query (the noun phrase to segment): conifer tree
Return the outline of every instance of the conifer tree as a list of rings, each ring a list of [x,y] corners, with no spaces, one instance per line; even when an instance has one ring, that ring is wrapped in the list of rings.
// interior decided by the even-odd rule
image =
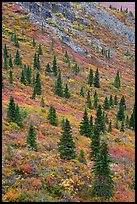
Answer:
[[[97,118],[95,118],[94,130],[94,134],[91,138],[90,149],[91,147],[90,158],[93,162],[94,161],[96,160],[96,157],[99,152],[100,144],[100,128],[99,124],[97,120]]]
[[[82,86],[80,90],[80,95],[84,97],[84,88]]]
[[[34,59],[33,68],[36,69],[37,69],[37,56],[35,52]]]
[[[91,67],[90,70],[90,71],[88,79],[88,83],[90,86],[91,87],[93,83],[93,71]]]
[[[42,48],[41,49],[41,44],[39,44],[38,51],[38,55],[43,55]]]
[[[45,104],[43,96],[42,96],[40,105],[42,106],[40,107],[45,107]]]
[[[69,160],[74,159],[76,158],[76,154],[75,147],[76,149],[75,142],[73,140],[71,127],[70,124],[69,120],[67,119],[66,119],[64,127],[62,134],[62,136],[60,138],[60,142],[58,142],[58,150],[60,154],[61,159]]]
[[[98,123],[100,132],[104,132],[103,133],[105,132],[105,128],[103,120],[105,119],[103,117],[101,105],[99,103],[96,114],[97,119],[96,122]]]
[[[113,107],[113,100],[112,95],[110,95],[109,104],[110,107]]]
[[[49,62],[46,66],[45,73],[45,75],[47,71],[49,73],[52,72],[50,67]]]
[[[20,56],[19,49],[18,51],[17,49],[16,54],[14,61],[14,64],[17,65],[22,65],[21,59]]]
[[[16,35],[16,32],[13,37],[14,45],[19,48],[19,44],[18,39]]]
[[[94,82],[94,87],[100,88],[99,74],[98,68],[97,68],[95,73]]]
[[[57,80],[55,83],[55,92],[58,96],[63,97],[63,89],[62,85],[61,72],[59,72]]]
[[[36,131],[33,125],[32,124],[31,122],[30,124],[27,137],[26,140],[27,143],[30,149],[37,151],[37,150],[38,146],[37,148],[36,137]]]
[[[85,157],[85,153],[83,149],[82,150],[81,148],[80,153],[78,160],[82,163],[87,164],[86,158]]]
[[[110,121],[109,124],[108,128],[108,132],[111,132],[112,130],[112,121]]]
[[[7,58],[8,57],[4,56],[4,69],[7,70],[8,68],[7,62]]]
[[[114,100],[114,105],[117,105],[118,103],[117,95],[115,95]]]
[[[31,84],[32,72],[32,71],[31,67],[28,66],[26,70],[26,78],[27,84]]]
[[[108,125],[108,115],[106,113],[105,119],[105,121]]]
[[[33,89],[33,95],[32,93],[31,99],[35,99],[36,95],[36,92],[35,83]]]
[[[105,110],[108,110],[110,107],[109,102],[107,97],[106,95],[103,106]]]
[[[26,80],[24,72],[24,70],[22,70],[21,75],[21,77],[20,82],[25,85],[26,85]]]
[[[34,48],[36,45],[35,39],[33,37],[32,44]]]
[[[12,84],[13,84],[13,79],[12,70],[10,70],[9,75],[9,83]]]
[[[119,129],[119,122],[116,116],[116,120],[115,127],[117,129]]]
[[[129,116],[127,114],[125,122],[125,127],[128,128],[129,128]]]
[[[4,46],[4,57],[8,58],[9,56],[6,44]]]
[[[11,122],[15,122],[16,118],[16,111],[15,106],[14,99],[11,95],[10,97],[10,101],[8,105],[7,116],[8,120]]]
[[[23,121],[22,123],[23,119],[20,111],[20,109],[17,103],[15,106],[16,117],[15,122],[21,127],[23,127]]]
[[[63,116],[61,123],[61,127],[63,131],[64,130],[65,124],[65,120]]]
[[[76,62],[75,65],[73,67],[73,72],[76,74],[78,74],[79,70],[79,67]]]
[[[70,98],[70,94],[67,83],[64,90],[64,97],[66,98]]]
[[[126,110],[126,103],[125,98],[126,97],[122,96],[120,102],[120,104],[122,107],[123,105]]]
[[[124,129],[124,121],[122,120],[120,131],[122,132],[126,131]]]
[[[39,53],[37,56],[37,69],[40,70],[41,68],[39,56]]]
[[[113,193],[114,186],[114,182],[112,178],[112,172],[110,168],[110,162],[111,162],[109,153],[108,148],[108,146],[105,140],[103,140],[100,146],[99,152],[96,157],[96,158],[92,172],[94,173],[94,179],[92,193],[93,196],[103,197],[108,198],[112,197]]]
[[[9,65],[12,69],[13,67],[13,66],[11,54],[10,55],[9,61]]]
[[[93,125],[93,116],[91,114],[90,118],[89,123],[92,128]]]
[[[54,56],[53,63],[52,70],[55,76],[57,76],[58,70],[56,58],[55,54]]]
[[[80,134],[85,136],[90,137],[90,127],[88,117],[87,110],[85,109],[83,118],[81,122],[80,123]]]
[[[120,77],[119,72],[118,70],[116,76],[114,83],[114,86],[119,89],[121,85],[120,81]]]
[[[121,121],[125,119],[125,115],[124,112],[125,108],[124,107],[120,102],[119,107],[117,114],[117,119]]]
[[[97,108],[98,104],[98,96],[95,90],[94,97],[94,108]]]
[[[35,84],[35,90],[37,95],[41,95],[42,91],[41,81],[40,77],[40,73],[38,72],[37,72]]]
[[[51,124],[55,126],[59,125],[58,124],[58,121],[55,108],[51,105],[49,111],[48,115],[48,119],[50,123]]]
[[[129,127],[132,128],[133,128],[134,131],[135,129],[135,103],[133,109],[130,119],[129,123]]]
[[[90,109],[92,109],[92,105],[90,95],[90,91],[88,91],[87,100],[86,104],[87,102],[87,107]]]

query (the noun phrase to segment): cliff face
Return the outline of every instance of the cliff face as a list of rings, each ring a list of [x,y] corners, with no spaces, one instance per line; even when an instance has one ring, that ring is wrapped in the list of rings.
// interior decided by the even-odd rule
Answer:
[[[76,11],[76,9],[73,5],[72,2],[53,2],[55,3],[47,2],[20,2],[20,6],[21,5],[25,8],[26,8],[31,12],[39,16],[44,20],[47,18],[53,18],[55,13],[61,13],[63,17],[71,21],[76,20],[75,13],[78,17],[79,22],[87,26],[88,22],[87,24],[88,19],[86,19],[83,15],[81,18],[81,14],[80,11]],[[96,3],[81,2],[77,4],[80,5],[82,10],[91,15],[92,15],[95,20],[100,24],[106,27],[112,32],[114,32],[119,35],[123,37],[127,37],[130,43],[134,43],[135,41],[134,26],[134,22],[132,21],[131,20],[132,28],[130,28],[122,23],[116,16],[112,14],[103,8],[99,8]],[[131,18],[129,18],[129,22]]]

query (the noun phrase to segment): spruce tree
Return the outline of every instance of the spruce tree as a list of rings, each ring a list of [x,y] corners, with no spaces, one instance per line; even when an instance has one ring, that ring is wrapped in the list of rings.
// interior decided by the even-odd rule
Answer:
[[[33,68],[36,69],[37,69],[37,56],[35,52],[34,57]]]
[[[117,114],[117,118],[120,122],[121,121],[125,119],[124,109],[125,110],[124,106],[121,104],[119,104],[119,108]]]
[[[58,70],[56,58],[55,54],[54,56],[53,63],[52,70],[55,76],[57,76]]]
[[[101,105],[99,103],[96,114],[97,120],[96,120],[98,123],[100,132],[103,132],[104,134],[105,130],[104,121],[103,122],[104,118],[103,117]]]
[[[30,124],[27,137],[26,140],[27,143],[30,149],[37,151],[37,150],[38,146],[37,148],[36,137],[36,131],[33,125],[32,124],[31,122]]]
[[[114,82],[114,86],[119,89],[121,85],[120,82],[120,78],[119,71],[117,71],[116,77]]]
[[[17,49],[16,54],[14,61],[14,64],[17,65],[22,65],[21,59],[20,56],[19,49],[18,51]]]
[[[94,108],[97,108],[98,104],[98,96],[95,90],[94,97]]]
[[[109,104],[110,107],[113,107],[113,100],[112,95],[110,95]]]
[[[62,134],[62,136],[60,138],[60,142],[58,142],[58,150],[60,154],[60,158],[63,159],[68,160],[75,159],[76,157],[76,152],[75,150],[76,146],[74,140],[73,142],[72,132],[69,120],[67,119],[66,119],[64,127]]]
[[[114,100],[114,105],[117,105],[118,103],[117,95],[115,95]]]
[[[129,120],[130,122],[129,117],[127,114],[125,122],[125,127],[128,128],[129,128]]]
[[[112,130],[112,121],[110,121],[109,124],[108,128],[108,132],[111,132]]]
[[[65,120],[63,116],[61,123],[61,127],[63,131],[64,130],[65,124]]]
[[[49,73],[52,72],[50,67],[49,62],[46,66],[45,72],[45,76],[47,71]]]
[[[122,132],[126,131],[124,129],[124,120],[122,120],[121,125],[120,131]]]
[[[13,79],[12,70],[10,70],[9,75],[9,83],[12,84],[13,84]]]
[[[41,55],[43,55],[42,48],[41,49],[41,44],[39,44],[38,50],[38,54]]]
[[[59,125],[58,124],[58,121],[55,108],[51,105],[49,111],[48,115],[48,119],[50,123],[51,124],[55,126]]]
[[[35,83],[33,89],[33,95],[32,93],[31,99],[35,99],[36,95],[36,92]]]
[[[23,127],[23,120],[20,109],[17,103],[15,106],[16,118],[15,122],[21,127]]]
[[[16,32],[13,37],[14,45],[19,48],[19,44],[18,39],[16,35]]]
[[[82,148],[80,151],[80,156],[79,154],[78,160],[82,163],[87,164],[87,163],[84,150]]]
[[[20,82],[25,85],[26,85],[26,80],[24,72],[24,70],[22,70],[21,75],[21,77]]]
[[[28,66],[26,70],[26,80],[28,85],[31,84],[32,72],[32,71],[31,67]]]
[[[95,73],[94,82],[94,87],[100,88],[99,74],[98,68],[97,68]]]
[[[119,122],[116,116],[115,128],[118,129],[119,129]]]
[[[106,95],[103,106],[105,110],[108,110],[110,107],[110,105],[107,97]]]
[[[87,102],[87,107],[90,109],[92,109],[92,105],[90,95],[90,91],[89,90],[87,96],[87,100],[86,104]]]
[[[37,72],[35,84],[35,90],[37,95],[41,95],[42,91],[41,81],[40,77],[40,73],[38,72]]]
[[[91,67],[90,70],[90,71],[88,79],[88,83],[90,86],[91,87],[93,83],[93,71]]]
[[[66,98],[70,98],[70,94],[67,83],[64,90],[64,97]]]
[[[37,69],[40,70],[41,70],[41,66],[39,57],[39,53],[37,56]]]
[[[13,66],[11,54],[10,55],[9,61],[9,65],[12,69],[13,67]]]
[[[122,96],[120,102],[120,104],[122,107],[123,105],[126,110],[126,103],[125,98],[126,97]]]
[[[61,72],[59,72],[57,80],[55,83],[55,92],[58,96],[63,97],[63,89],[62,85]]]
[[[81,122],[80,123],[80,134],[85,136],[90,137],[90,127],[88,117],[87,110],[85,109],[83,118]]]
[[[84,97],[84,88],[82,86],[80,90],[80,95]]]
[[[73,67],[73,72],[76,74],[78,74],[79,70],[79,67],[76,62],[75,65]]]
[[[10,101],[8,105],[7,116],[8,120],[11,122],[15,122],[16,120],[16,111],[15,106],[14,99],[11,95],[10,97]]]
[[[8,58],[9,56],[6,44],[4,46],[4,57]]]
[[[132,128],[133,128],[134,131],[135,129],[135,103],[133,109],[130,119],[129,123],[129,127]]]
[[[7,70],[8,68],[7,62],[7,58],[8,57],[4,56],[4,69]]]
[[[95,196],[109,198],[113,196],[114,184],[114,182],[112,178],[112,173],[110,167],[110,162],[111,162],[109,153],[108,149],[108,145],[105,140],[103,140],[100,146],[99,153],[97,154],[93,169],[92,170],[93,174],[94,172],[94,180],[92,190],[92,195]]]
[[[105,119],[105,121],[108,125],[108,115],[106,113]]]
[[[93,162],[94,161],[96,160],[96,157],[99,152],[100,144],[100,128],[97,118],[95,118],[94,130],[94,134],[91,138],[90,149],[91,147],[90,158]]]
[[[92,128],[93,125],[93,116],[91,114],[90,118],[89,123]]]
[[[34,48],[36,45],[35,39],[33,37],[32,44]]]
[[[43,96],[42,96],[40,105],[42,106],[40,107],[45,107],[45,104]]]

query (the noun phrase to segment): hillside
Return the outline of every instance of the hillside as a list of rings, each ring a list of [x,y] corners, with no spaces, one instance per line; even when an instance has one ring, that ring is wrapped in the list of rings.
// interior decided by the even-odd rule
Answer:
[[[130,117],[135,103],[135,18],[127,13],[102,7],[95,3],[80,2],[2,2],[2,76],[3,80],[2,97],[2,196],[3,202],[66,202],[70,201],[77,202],[96,202],[100,201],[111,202],[135,202],[135,196],[134,184],[135,176],[135,133],[133,129],[125,127],[124,133],[115,128],[116,116],[119,105],[112,107],[108,110],[104,110],[103,105],[105,97],[117,96],[119,103],[123,95],[125,97],[126,105],[125,115]],[[91,192],[94,176],[91,172],[94,163],[90,159],[89,155],[91,150],[90,146],[91,138],[79,134],[79,127],[86,105],[88,90],[90,93],[92,104],[94,103],[94,92],[97,92],[99,101],[109,121],[112,120],[112,131],[104,134],[107,139],[110,154],[112,161],[111,168],[114,173],[114,192],[112,198],[107,199],[91,196]],[[76,146],[76,152],[78,156],[82,148],[85,153],[87,164],[81,163],[77,158],[69,161],[61,159],[58,150],[57,144],[62,133],[61,123],[63,117],[68,119],[72,128],[72,133]],[[32,76],[36,77],[38,70],[33,68],[34,56],[38,49],[40,43],[41,45],[43,54],[39,56],[41,68],[39,71],[42,85],[42,94],[33,99],[31,97],[33,93],[33,83],[27,85],[21,84],[20,79],[23,65],[31,66],[32,70]],[[56,56],[58,67],[61,71],[63,86],[67,83],[71,94],[70,98],[61,97],[55,94],[54,88],[57,77],[52,73],[45,72],[46,66],[49,63],[52,68],[53,56]],[[7,110],[10,99],[10,95],[14,97],[14,102],[19,104],[20,109],[25,110],[26,116],[23,121],[24,127],[22,128],[13,122],[9,122],[7,118]],[[38,151],[29,150],[26,142],[26,138],[30,122],[36,127]],[[90,87],[88,83],[88,79],[90,68],[92,68],[94,75],[98,67],[100,80],[100,88]],[[56,110],[59,125],[55,126],[50,124],[47,118],[50,106],[53,105]],[[8,67],[5,70],[4,51],[4,47],[6,43],[8,53],[12,55],[13,68]],[[118,70],[120,72],[121,86],[118,90],[114,85],[114,81]],[[95,121],[97,108],[87,108],[88,116],[93,116],[93,124]],[[14,62],[17,50],[19,50],[22,62],[22,66],[18,66]],[[10,39],[15,32],[19,43],[19,47]],[[13,85],[9,81],[9,71],[12,70],[13,80]],[[65,56],[66,50],[70,60],[70,66],[65,60]],[[79,72],[74,74],[74,66],[76,62],[79,68]],[[108,55],[102,53],[102,49],[106,51],[110,51],[110,58],[106,57]],[[80,90],[83,85],[85,97],[80,96]],[[45,102],[45,107],[40,107],[42,95]],[[37,46],[31,45],[34,38]],[[10,144],[10,150],[7,149]],[[108,130],[108,124],[106,126]]]

